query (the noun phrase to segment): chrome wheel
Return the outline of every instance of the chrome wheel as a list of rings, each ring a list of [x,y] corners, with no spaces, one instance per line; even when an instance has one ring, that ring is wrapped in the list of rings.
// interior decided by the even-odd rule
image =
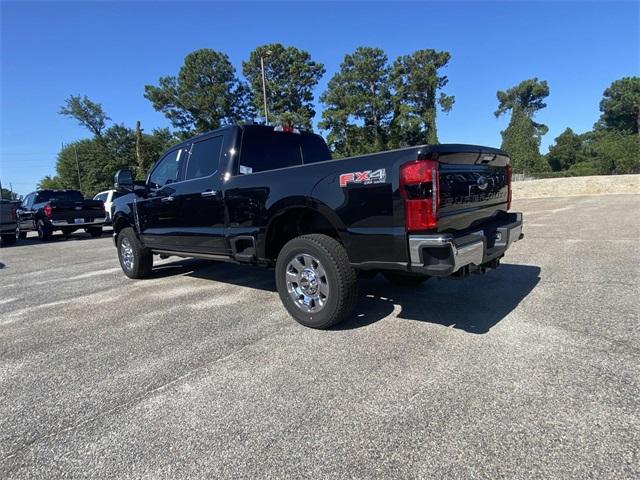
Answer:
[[[125,237],[121,240],[120,252],[122,263],[125,268],[130,271],[133,270],[134,264],[134,252],[131,243],[129,239]]]
[[[318,312],[324,307],[327,301],[329,293],[329,286],[327,276],[325,271],[318,259],[308,254],[298,254],[287,264],[286,275],[286,283],[288,292],[297,307],[306,312]]]

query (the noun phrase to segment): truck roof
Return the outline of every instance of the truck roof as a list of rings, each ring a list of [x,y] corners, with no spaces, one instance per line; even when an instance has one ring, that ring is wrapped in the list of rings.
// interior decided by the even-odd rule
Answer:
[[[220,128],[201,133],[180,142],[172,146],[171,149],[186,144],[191,143],[200,139],[211,136],[212,134],[221,133],[234,129],[249,130],[247,129],[264,130],[268,130],[273,131],[276,126],[257,124],[243,124],[239,125],[231,125],[220,127]],[[321,136],[316,133],[301,129],[297,129],[296,134]]]

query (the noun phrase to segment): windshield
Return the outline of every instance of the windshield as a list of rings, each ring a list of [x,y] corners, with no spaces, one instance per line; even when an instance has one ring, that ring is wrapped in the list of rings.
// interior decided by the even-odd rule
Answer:
[[[51,201],[60,201],[75,202],[84,200],[83,196],[79,191],[44,191],[38,192],[37,197],[35,203],[39,203]]]

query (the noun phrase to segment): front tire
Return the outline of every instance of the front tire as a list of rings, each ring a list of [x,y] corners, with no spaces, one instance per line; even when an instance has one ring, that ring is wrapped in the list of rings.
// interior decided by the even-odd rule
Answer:
[[[152,252],[141,244],[131,227],[127,227],[120,232],[117,238],[118,256],[122,270],[129,278],[136,279],[144,278],[151,273],[153,265],[153,256]]]
[[[382,273],[388,281],[393,284],[399,286],[406,287],[410,287],[414,288],[419,286],[430,278],[428,276],[413,274],[406,272],[390,271],[386,271]]]
[[[6,245],[13,245],[15,244],[17,239],[15,234],[3,234],[0,236],[3,244]]]
[[[357,278],[355,270],[351,266],[346,252],[341,244],[331,237],[319,234],[311,234],[295,238],[286,243],[278,256],[275,271],[277,288],[282,302],[287,310],[296,321],[305,326],[318,329],[326,329],[344,320],[352,310],[357,299]]]

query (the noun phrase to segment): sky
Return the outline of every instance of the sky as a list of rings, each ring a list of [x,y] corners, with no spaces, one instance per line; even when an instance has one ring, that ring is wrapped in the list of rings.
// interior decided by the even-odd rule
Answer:
[[[603,91],[614,79],[640,75],[639,2],[456,2],[231,2],[9,2],[0,0],[1,41],[0,110],[0,181],[23,195],[32,191],[43,176],[55,174],[55,158],[62,144],[90,136],[86,130],[56,112],[70,94],[82,94],[101,104],[113,121],[133,127],[138,119],[146,131],[170,124],[143,96],[145,84],[157,84],[159,76],[176,75],[187,53],[200,48],[211,48],[227,54],[239,73],[251,50],[261,44],[277,42],[309,51],[313,59],[324,64],[327,72],[316,88],[316,102],[345,55],[359,46],[381,47],[391,59],[424,48],[450,51],[452,58],[444,72],[450,80],[444,92],[456,96],[452,112],[438,115],[438,132],[441,143],[469,143],[500,147],[500,132],[508,124],[508,117],[495,118],[496,93],[534,76],[548,81],[550,89],[547,105],[535,118],[550,127],[542,142],[542,153],[567,126],[578,132],[589,131],[597,119]]]

